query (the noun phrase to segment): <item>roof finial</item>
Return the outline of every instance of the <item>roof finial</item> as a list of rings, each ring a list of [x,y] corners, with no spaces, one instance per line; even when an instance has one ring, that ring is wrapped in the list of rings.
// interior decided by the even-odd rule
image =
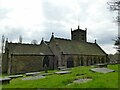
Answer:
[[[52,34],[53,35],[54,35],[53,31]]]
[[[40,45],[44,42],[44,38],[42,36],[42,39]]]
[[[79,26],[78,24],[78,28],[79,30]]]
[[[6,38],[7,43],[8,42],[8,38]]]
[[[95,42],[96,44],[96,40],[95,38]]]
[[[54,33],[52,31],[52,37],[50,38],[54,38]]]
[[[44,40],[44,38],[42,37],[43,42]]]

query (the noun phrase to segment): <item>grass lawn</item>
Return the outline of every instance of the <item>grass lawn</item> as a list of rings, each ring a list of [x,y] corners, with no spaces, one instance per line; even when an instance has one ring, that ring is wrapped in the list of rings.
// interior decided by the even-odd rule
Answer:
[[[113,72],[105,74],[101,73],[95,73],[90,71],[91,66],[81,66],[72,68],[72,72],[71,74],[67,74],[61,75],[54,74],[47,76],[45,77],[47,78],[43,78],[36,80],[22,80],[21,78],[13,79],[10,81],[10,84],[4,85],[2,85],[2,88],[118,88],[118,64],[114,65],[108,65],[108,69],[109,68],[117,71],[115,72]],[[82,78],[86,78],[87,77],[91,77],[92,79],[91,81],[84,83],[72,83],[72,84],[68,86],[68,84],[69,84],[76,79]],[[55,71],[51,70],[53,71],[49,71],[50,73],[54,73]],[[78,74],[83,74],[85,75],[75,76]]]

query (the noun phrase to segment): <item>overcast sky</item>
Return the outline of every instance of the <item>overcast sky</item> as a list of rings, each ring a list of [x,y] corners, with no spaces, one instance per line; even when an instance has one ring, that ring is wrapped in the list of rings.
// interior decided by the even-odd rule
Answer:
[[[51,35],[52,31],[56,37],[58,37],[70,39],[71,35],[70,36],[71,28],[76,29],[80,24],[80,28],[83,29],[87,28],[87,40],[88,42],[92,42],[96,39],[98,44],[104,49],[106,53],[114,53],[117,51],[112,47],[114,47],[114,43],[113,39],[117,38],[118,31],[117,29],[117,25],[114,21],[113,17],[114,17],[116,13],[109,11],[107,3],[110,0],[0,0],[0,36],[2,37],[3,33],[7,39],[10,41],[14,42],[18,42],[20,34],[21,36],[22,34],[23,42],[26,43],[31,43],[31,41],[35,39],[36,40],[37,40],[39,44],[43,36],[45,41],[46,40],[50,40]]]

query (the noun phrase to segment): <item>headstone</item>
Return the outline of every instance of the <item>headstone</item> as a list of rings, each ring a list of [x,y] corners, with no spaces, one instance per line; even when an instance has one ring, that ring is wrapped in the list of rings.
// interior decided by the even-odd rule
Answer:
[[[47,66],[45,63],[44,67],[45,73],[48,73]]]

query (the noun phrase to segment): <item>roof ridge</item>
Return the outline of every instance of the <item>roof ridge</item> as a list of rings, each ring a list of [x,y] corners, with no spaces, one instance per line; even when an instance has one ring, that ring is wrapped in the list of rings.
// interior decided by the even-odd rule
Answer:
[[[86,43],[91,44],[96,44],[91,42],[86,42]]]
[[[65,40],[70,41],[72,41],[70,39],[60,38],[55,37],[55,39]]]
[[[41,44],[36,44],[24,43],[14,43],[8,42],[8,44],[20,45],[32,45],[39,46]]]

